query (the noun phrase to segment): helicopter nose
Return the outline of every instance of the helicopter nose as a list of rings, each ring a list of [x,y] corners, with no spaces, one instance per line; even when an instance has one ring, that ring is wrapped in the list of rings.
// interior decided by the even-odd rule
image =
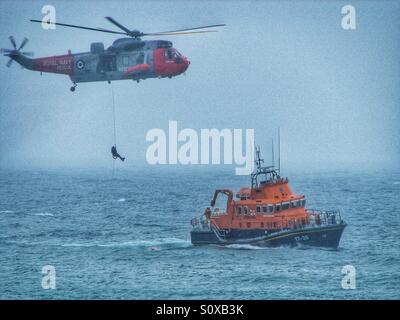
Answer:
[[[186,58],[184,58],[183,63],[183,72],[186,71],[190,64],[190,61]]]

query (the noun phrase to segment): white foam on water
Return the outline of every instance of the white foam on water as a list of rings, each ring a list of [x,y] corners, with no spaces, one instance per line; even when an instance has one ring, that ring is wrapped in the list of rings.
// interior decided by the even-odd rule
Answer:
[[[231,244],[226,246],[227,248],[236,249],[254,250],[262,250],[266,249],[265,247],[261,247],[249,244]]]
[[[54,214],[47,212],[41,212],[39,213],[35,213],[32,215],[41,216],[54,216]]]
[[[136,240],[120,242],[108,243],[91,242],[83,243],[70,243],[62,244],[62,246],[71,247],[131,247],[156,247],[157,249],[169,247],[176,248],[184,248],[192,246],[191,242],[183,239],[171,238],[163,238],[165,239],[143,240]]]
[[[400,181],[394,181],[393,184],[395,185],[399,185],[400,183]]]
[[[1,209],[0,214],[3,213],[14,213],[14,211],[10,210],[2,210]]]
[[[96,244],[84,243],[64,243],[66,244],[62,244],[61,246],[66,247],[89,247],[96,246]]]
[[[127,200],[125,198],[121,198],[116,201],[120,202],[124,202]]]

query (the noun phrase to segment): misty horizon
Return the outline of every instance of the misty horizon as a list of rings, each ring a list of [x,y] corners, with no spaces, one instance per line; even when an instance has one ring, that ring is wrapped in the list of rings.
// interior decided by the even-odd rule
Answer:
[[[137,83],[129,80],[112,82],[115,95],[118,152],[127,157],[127,162],[115,164],[118,169],[157,168],[146,163],[146,151],[150,144],[145,138],[148,131],[155,128],[167,130],[169,121],[177,120],[179,129],[192,128],[198,132],[202,129],[255,129],[255,145],[260,145],[267,164],[271,161],[271,139],[276,137],[277,128],[281,130],[281,161],[283,170],[360,170],[399,169],[400,141],[400,91],[400,53],[398,41],[400,4],[395,2],[382,6],[377,2],[356,2],[357,30],[344,30],[340,27],[342,2],[302,3],[259,2],[248,4],[244,2],[179,2],[180,10],[173,10],[177,2],[95,2],[72,2],[54,1],[58,22],[86,25],[90,27],[113,28],[104,18],[109,15],[133,29],[149,32],[217,23],[228,24],[216,33],[176,37],[158,37],[173,42],[173,46],[192,61],[186,74],[170,79],[150,79]],[[0,108],[0,169],[113,168],[110,148],[114,144],[111,86],[105,82],[79,84],[75,93],[68,91],[72,81],[66,76],[22,70],[15,61],[10,69],[5,66],[8,58],[3,57],[1,69]],[[31,23],[28,19],[42,19],[41,9],[45,2],[19,2],[1,1],[0,48],[10,48],[8,36],[13,35],[19,45],[24,37],[30,38],[25,51],[34,51],[35,58],[56,55],[89,51],[91,42],[103,42],[107,48],[118,36],[59,27],[55,30],[43,30],[40,25]],[[230,170],[229,165],[209,165],[211,170]],[[182,165],[183,170],[203,170],[200,165]]]

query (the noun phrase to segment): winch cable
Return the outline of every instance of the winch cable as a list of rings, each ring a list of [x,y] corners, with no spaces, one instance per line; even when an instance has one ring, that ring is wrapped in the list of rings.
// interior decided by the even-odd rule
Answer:
[[[115,104],[114,93],[113,84],[111,81],[112,104],[113,122],[113,127],[114,143],[115,148],[117,143],[116,134],[116,119]],[[116,158],[113,157],[113,171],[112,176],[114,179],[115,169],[115,162]]]
[[[117,141],[116,140],[116,124],[115,107],[115,102],[114,95],[113,84],[111,83],[112,98],[113,114],[113,122],[114,138],[114,145],[116,146]]]

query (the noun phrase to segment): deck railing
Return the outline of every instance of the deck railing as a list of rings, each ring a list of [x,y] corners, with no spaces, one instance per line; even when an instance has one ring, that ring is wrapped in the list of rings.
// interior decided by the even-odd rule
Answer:
[[[316,220],[314,221],[309,221],[309,223],[313,223],[319,225],[327,225],[338,224],[342,223],[342,220],[340,210],[327,210],[325,211],[313,209],[308,209],[306,210],[309,216],[309,220]]]

